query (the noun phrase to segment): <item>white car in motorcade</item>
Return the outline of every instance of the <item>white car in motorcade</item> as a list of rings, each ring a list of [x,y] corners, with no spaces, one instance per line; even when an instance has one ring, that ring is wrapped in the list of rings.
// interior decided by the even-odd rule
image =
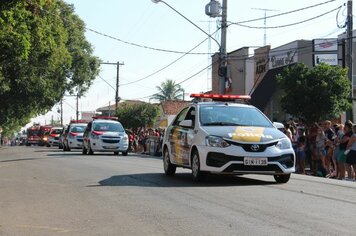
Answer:
[[[163,163],[165,175],[175,175],[176,167],[191,168],[193,180],[202,180],[207,173],[239,175],[244,174],[262,174],[273,175],[276,182],[285,183],[289,181],[291,173],[295,172],[295,154],[291,142],[286,135],[276,128],[272,122],[259,110],[251,105],[236,102],[235,99],[248,99],[249,96],[209,94],[191,94],[196,99],[210,99],[214,101],[194,101],[180,112],[166,129],[163,141]]]
[[[48,145],[51,146],[58,146],[59,144],[59,140],[61,132],[62,134],[63,128],[64,127],[52,127],[50,131],[49,130],[48,141]]]
[[[122,124],[118,121],[116,117],[96,116],[98,117],[93,117],[93,121],[89,122],[84,133],[83,138],[83,142],[82,153],[91,155],[95,152],[112,152],[116,155],[118,155],[120,151],[125,157],[128,153],[129,141],[128,136]]]
[[[78,120],[72,120],[68,126],[64,136],[62,146],[63,144],[63,151],[70,151],[73,149],[82,149],[83,141],[83,134],[86,128],[88,121]]]

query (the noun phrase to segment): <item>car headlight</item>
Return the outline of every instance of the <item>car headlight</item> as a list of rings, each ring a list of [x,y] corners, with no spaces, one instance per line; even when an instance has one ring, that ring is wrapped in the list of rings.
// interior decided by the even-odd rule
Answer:
[[[216,147],[220,147],[222,148],[230,146],[230,144],[226,142],[223,138],[216,136],[207,136],[206,139],[206,144],[207,146]]]
[[[277,144],[276,145],[277,148],[282,149],[290,149],[292,147],[290,139],[286,138],[282,138],[284,139],[279,140]]]

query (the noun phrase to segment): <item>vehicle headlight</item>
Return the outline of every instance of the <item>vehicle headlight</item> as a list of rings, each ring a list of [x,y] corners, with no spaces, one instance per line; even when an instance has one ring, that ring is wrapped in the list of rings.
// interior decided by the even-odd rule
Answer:
[[[220,147],[222,148],[230,146],[230,144],[226,142],[223,138],[216,136],[207,136],[206,139],[206,144],[207,146],[216,147]]]
[[[290,149],[292,147],[291,142],[288,138],[284,138],[280,140],[279,140],[277,144],[276,145],[277,148],[282,149]]]

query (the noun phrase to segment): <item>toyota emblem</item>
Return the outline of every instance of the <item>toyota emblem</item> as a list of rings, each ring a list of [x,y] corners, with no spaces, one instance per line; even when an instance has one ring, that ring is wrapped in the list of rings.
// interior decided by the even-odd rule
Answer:
[[[251,145],[251,151],[255,151],[253,152],[259,151],[260,147],[258,144],[255,144]]]

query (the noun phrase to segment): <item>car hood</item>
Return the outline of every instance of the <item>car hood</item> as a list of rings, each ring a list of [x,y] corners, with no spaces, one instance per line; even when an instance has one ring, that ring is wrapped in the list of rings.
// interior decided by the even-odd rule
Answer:
[[[125,135],[123,132],[111,132],[107,131],[109,132],[105,132],[101,135],[103,136],[110,137],[119,137],[119,136],[121,137]]]
[[[282,132],[275,128],[265,127],[243,126],[216,126],[212,127],[202,127],[209,135],[214,135],[222,137],[227,140],[245,142],[267,142],[280,139],[286,137]]]

